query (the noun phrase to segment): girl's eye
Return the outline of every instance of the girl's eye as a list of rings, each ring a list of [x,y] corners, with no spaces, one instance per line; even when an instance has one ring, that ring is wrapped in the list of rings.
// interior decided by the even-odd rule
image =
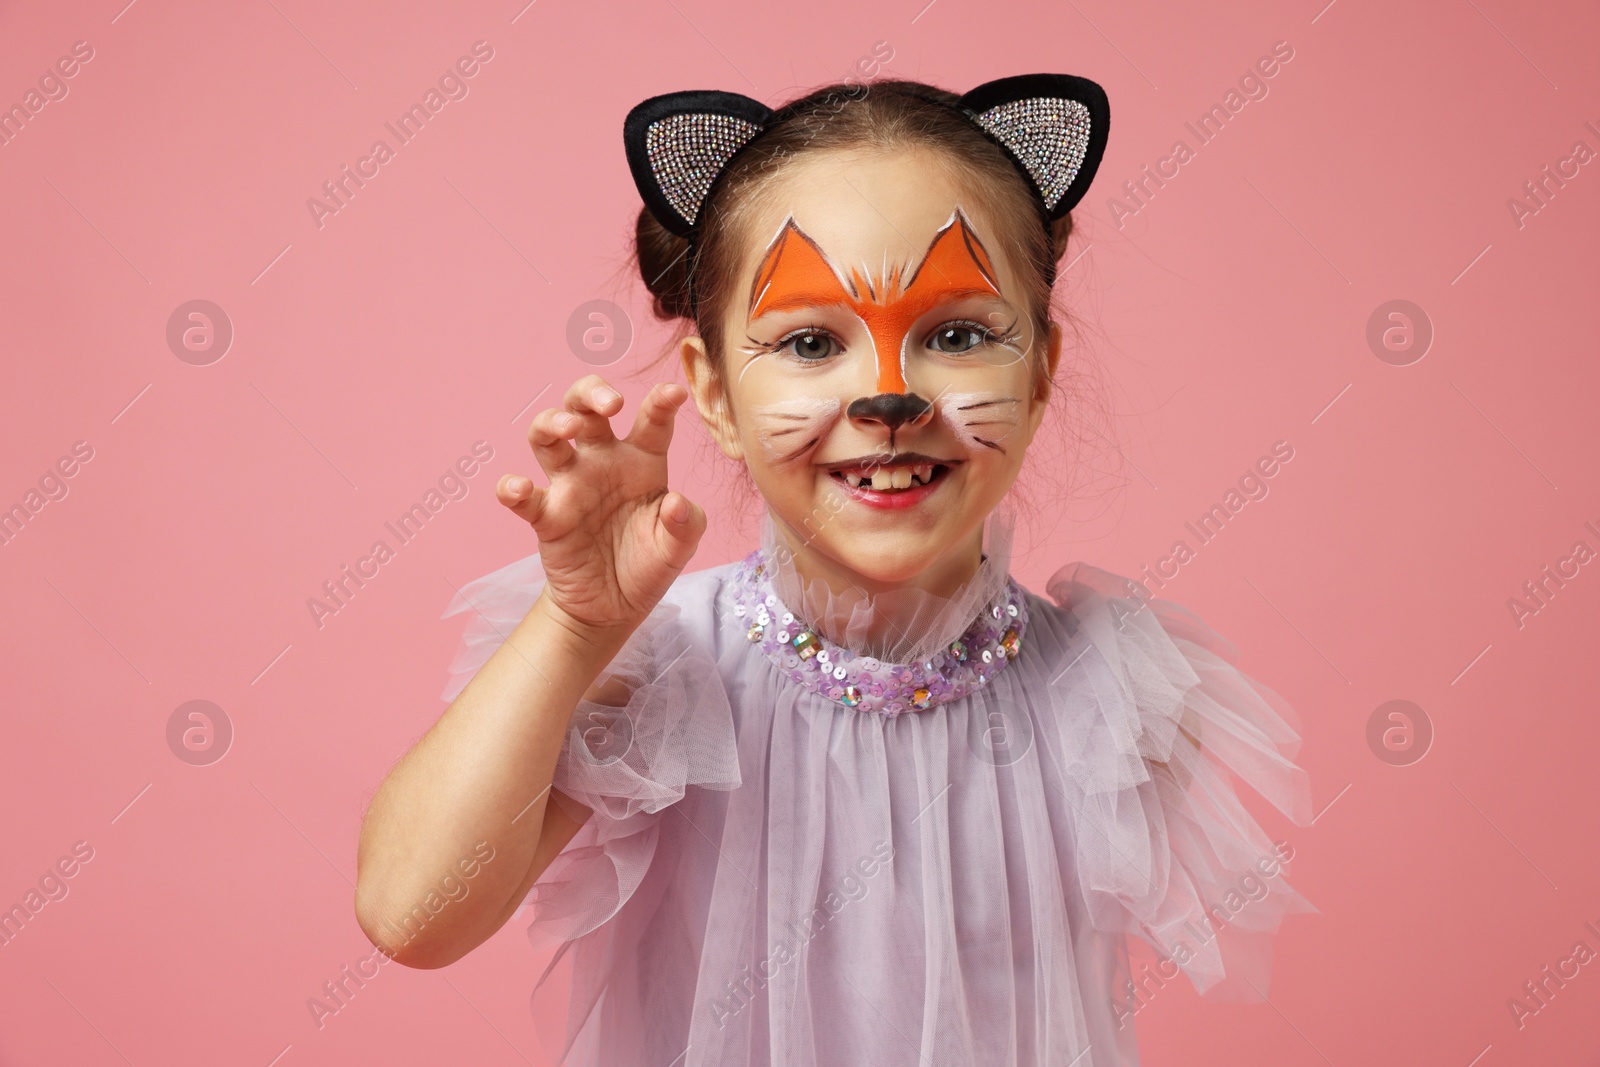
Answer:
[[[778,342],[777,348],[788,348],[799,358],[804,361],[818,361],[826,358],[834,353],[836,343],[831,336],[826,333],[814,330],[808,330],[795,333]]]
[[[929,344],[937,351],[947,354],[961,354],[978,346],[988,339],[989,331],[981,326],[958,323],[952,323],[939,328],[929,340]]]

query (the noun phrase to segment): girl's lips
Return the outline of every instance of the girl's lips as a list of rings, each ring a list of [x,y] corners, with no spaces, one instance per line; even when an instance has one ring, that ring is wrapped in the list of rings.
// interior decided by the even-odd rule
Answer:
[[[952,468],[947,465],[937,465],[931,481],[925,484],[914,484],[907,489],[890,491],[873,490],[868,483],[853,487],[840,475],[834,474],[833,479],[845,494],[871,507],[888,510],[912,507],[936,493],[948,477]]]

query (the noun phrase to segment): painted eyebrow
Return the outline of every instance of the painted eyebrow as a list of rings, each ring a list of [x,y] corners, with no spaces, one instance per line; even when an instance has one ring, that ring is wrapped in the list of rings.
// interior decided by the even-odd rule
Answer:
[[[829,292],[797,291],[770,302],[762,312],[749,321],[757,321],[774,313],[815,308],[849,308],[849,302],[839,290]]]
[[[755,322],[775,313],[815,308],[850,307],[849,302],[841,297],[837,291],[827,292],[799,291],[771,301],[761,314],[748,321]],[[983,298],[998,303],[1008,303],[1004,298],[990,289],[973,287],[952,288],[928,292],[929,307],[969,298]],[[919,299],[919,297],[902,297],[901,299]]]

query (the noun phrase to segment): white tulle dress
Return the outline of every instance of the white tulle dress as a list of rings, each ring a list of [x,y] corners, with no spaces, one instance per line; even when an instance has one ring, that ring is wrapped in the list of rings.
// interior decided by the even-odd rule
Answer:
[[[1182,606],[1139,597],[1129,581],[1080,562],[1059,569],[1040,598],[1009,578],[1013,516],[1003,508],[988,519],[980,571],[951,599],[906,592],[869,602],[802,585],[765,518],[761,548],[742,561],[682,575],[608,669],[632,689],[626,708],[579,704],[555,771],[554,789],[594,812],[529,893],[533,945],[558,952],[532,996],[537,1030],[554,1062],[597,1067],[913,1067],[1105,1067],[1138,1063],[1132,1014],[1151,982],[1129,988],[1128,934],[1150,941],[1173,979],[1179,967],[1202,993],[1252,1000],[1266,993],[1272,935],[1286,913],[1317,910],[1288,884],[1277,844],[1237,800],[1237,782],[1252,788],[1298,826],[1309,822],[1309,780],[1292,761],[1300,741],[1293,709],[1233,667],[1234,647]],[[544,581],[536,554],[468,584],[446,612],[469,615],[446,700],[460,690],[532,605]]]

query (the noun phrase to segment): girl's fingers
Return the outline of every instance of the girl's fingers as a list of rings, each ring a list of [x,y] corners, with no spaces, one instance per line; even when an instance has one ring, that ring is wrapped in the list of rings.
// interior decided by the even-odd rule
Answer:
[[[610,416],[619,412],[622,406],[622,396],[598,375],[587,375],[574,382],[563,398],[563,406],[583,421],[575,440],[584,444],[609,442],[615,440],[609,420]]]
[[[521,475],[507,474],[502,477],[497,485],[496,495],[500,502],[532,525],[536,525],[542,516],[547,496],[547,490],[538,486],[529,479]]]
[[[666,455],[672,436],[677,410],[688,396],[687,389],[675,383],[658,383],[646,396],[636,416],[634,426],[626,441],[642,450],[657,455]]]
[[[567,439],[575,435],[580,427],[580,417],[559,409],[549,408],[538,413],[530,425],[528,439],[538,462],[547,475],[551,475],[572,463],[576,457],[576,449]]]

